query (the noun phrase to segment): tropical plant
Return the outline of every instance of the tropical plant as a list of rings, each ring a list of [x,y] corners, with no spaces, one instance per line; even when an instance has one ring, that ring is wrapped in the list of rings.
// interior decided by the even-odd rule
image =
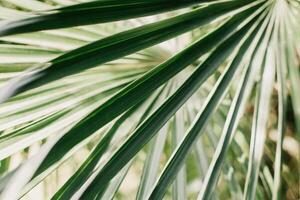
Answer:
[[[300,77],[300,0],[93,0],[0,0],[0,198],[5,199],[121,199],[179,199],[248,199],[299,199]]]

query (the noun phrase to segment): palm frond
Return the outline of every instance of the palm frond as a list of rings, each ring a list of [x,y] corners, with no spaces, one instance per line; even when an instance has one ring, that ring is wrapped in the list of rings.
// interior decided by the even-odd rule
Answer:
[[[298,0],[228,0],[224,1],[208,0],[121,0],[97,0],[93,1],[79,0],[2,0],[0,4],[0,190],[0,199],[29,199],[38,194],[41,199],[175,199],[299,199],[299,167],[300,98],[299,94],[300,74],[300,4]]]

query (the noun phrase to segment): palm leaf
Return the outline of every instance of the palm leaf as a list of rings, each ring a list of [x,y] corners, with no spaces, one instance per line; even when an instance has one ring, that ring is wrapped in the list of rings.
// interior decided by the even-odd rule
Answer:
[[[243,199],[296,199],[300,197],[298,190],[299,182],[298,157],[300,121],[299,100],[300,33],[299,29],[300,4],[298,0],[227,0],[223,1],[207,0],[150,0],[98,0],[94,1],[78,0],[2,0],[0,6],[0,199],[36,198],[37,193],[43,199]]]

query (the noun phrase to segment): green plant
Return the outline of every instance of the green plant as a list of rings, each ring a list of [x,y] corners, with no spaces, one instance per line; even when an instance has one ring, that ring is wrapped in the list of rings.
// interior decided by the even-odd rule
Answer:
[[[70,0],[49,0],[45,1],[31,0],[0,0],[0,18],[4,20],[0,25],[0,82],[1,86],[0,101],[0,172],[2,176],[0,183],[1,199],[25,198],[43,183],[49,189],[42,198],[63,199],[171,199],[299,199],[299,154],[300,120],[300,72],[300,0],[290,0],[98,0],[89,2]],[[137,184],[132,190],[128,189],[132,183]]]

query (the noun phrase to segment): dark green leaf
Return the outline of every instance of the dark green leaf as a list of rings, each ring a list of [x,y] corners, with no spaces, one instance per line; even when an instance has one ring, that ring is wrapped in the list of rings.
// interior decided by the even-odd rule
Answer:
[[[194,4],[212,1],[213,0],[153,0],[149,1],[141,0],[124,0],[120,1],[103,0],[99,1],[90,2],[61,8],[56,11],[53,11],[48,14],[42,14],[35,17],[27,18],[17,21],[8,22],[0,27],[0,36],[24,33],[37,31],[70,27],[115,21],[151,15],[182,8],[190,6]]]
[[[201,85],[219,66],[229,55],[239,41],[252,25],[253,21],[252,22],[243,27],[241,30],[232,35],[215,50],[213,52],[197,69],[179,89],[158,109],[139,127],[135,131],[131,137],[124,143],[102,169],[82,196],[82,198],[87,198],[94,199],[92,195],[96,191],[102,191],[104,186],[108,183],[115,174],[133,157],[157,132],[176,112]]]
[[[200,26],[213,20],[219,16],[246,5],[245,1],[227,1],[200,8],[182,15],[159,22],[143,26],[108,37],[69,52],[43,65],[37,70],[34,69],[11,81],[1,89],[0,102],[6,101],[9,98],[19,93],[39,86],[61,78],[81,71],[92,67],[101,64],[117,59],[176,36]],[[216,38],[216,40],[220,40],[220,38]],[[212,46],[216,43],[212,42]]]

